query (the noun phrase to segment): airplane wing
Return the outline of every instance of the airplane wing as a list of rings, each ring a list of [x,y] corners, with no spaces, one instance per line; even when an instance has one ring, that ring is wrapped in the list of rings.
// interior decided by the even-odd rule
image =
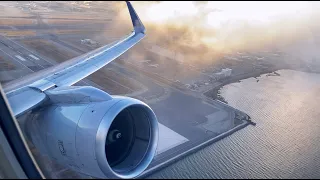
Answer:
[[[145,37],[145,28],[137,15],[130,2],[126,2],[128,7],[134,29],[134,31],[119,41],[99,48],[78,57],[74,58],[52,67],[40,71],[20,79],[15,80],[6,84],[3,88],[6,94],[14,115],[18,116],[31,109],[39,105],[47,98],[44,92],[49,89],[52,89],[58,87],[70,86],[88,76],[114,60],[133,46]]]
[[[17,117],[26,117],[17,119],[25,135],[41,154],[46,155],[62,165],[81,173],[100,178],[134,178],[141,174],[150,164],[156,154],[159,134],[158,123],[155,113],[148,105],[141,101],[133,98],[121,96],[112,96],[100,89],[89,86],[71,86],[111,62],[129,49],[145,37],[145,29],[131,4],[126,1],[134,29],[132,33],[118,41],[102,47],[53,67],[43,70],[7,84],[4,88],[13,114]]]

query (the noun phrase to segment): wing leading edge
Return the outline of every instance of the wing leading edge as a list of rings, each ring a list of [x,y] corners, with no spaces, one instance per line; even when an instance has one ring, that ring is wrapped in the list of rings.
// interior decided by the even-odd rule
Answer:
[[[121,55],[145,37],[145,28],[131,4],[130,2],[126,1],[134,29],[134,31],[119,41],[102,47],[75,58],[69,60],[57,65],[35,73],[20,79],[15,80],[5,85],[4,88],[13,113],[17,116],[41,103],[46,98],[43,92],[48,89],[52,88],[72,85],[88,76],[109,63]],[[21,101],[25,98],[31,98],[33,101],[25,102]]]

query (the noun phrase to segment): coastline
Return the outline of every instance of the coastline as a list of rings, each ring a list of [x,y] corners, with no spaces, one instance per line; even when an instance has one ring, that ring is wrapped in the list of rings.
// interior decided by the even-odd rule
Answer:
[[[209,138],[209,139],[201,143],[197,142],[192,143],[195,144],[199,144],[182,153],[174,157],[169,159],[164,162],[158,164],[150,168],[149,168],[140,175],[134,179],[136,179],[147,178],[154,173],[182,159],[183,158],[192,154],[220,140],[231,135],[239,130],[240,130],[251,124],[251,122],[244,119],[242,123],[227,131],[213,138]]]
[[[203,93],[204,96],[210,98],[210,99],[219,100],[225,103],[227,103],[223,98],[219,96],[219,90],[224,86],[228,84],[229,84],[233,83],[238,82],[241,80],[253,77],[258,77],[264,74],[266,74],[274,72],[278,70],[284,69],[282,68],[274,68],[272,69],[268,69],[263,71],[250,73],[246,73],[239,75],[235,75],[237,76],[230,77],[222,81],[221,84],[215,87],[214,87]]]
[[[219,85],[208,90],[203,93],[204,96],[213,100],[218,100],[223,102],[227,104],[228,102],[225,101],[223,97],[220,96],[219,91],[222,87],[228,84],[234,83],[244,79],[247,79],[252,77],[254,78],[259,77],[264,74],[275,73],[279,70],[283,70],[286,69],[298,71],[310,73],[320,73],[320,72],[310,70],[302,67],[303,68],[293,68],[287,67],[283,66],[285,67],[270,68],[260,71],[250,73],[246,73],[238,75],[232,76],[222,81]]]

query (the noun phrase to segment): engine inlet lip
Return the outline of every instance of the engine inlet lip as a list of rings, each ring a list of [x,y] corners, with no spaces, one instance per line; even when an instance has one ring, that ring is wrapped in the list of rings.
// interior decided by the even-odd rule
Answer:
[[[97,131],[96,137],[95,152],[96,159],[102,172],[108,177],[113,178],[121,178],[125,179],[137,177],[139,175],[146,169],[153,159],[155,155],[157,147],[158,141],[158,122],[156,117],[154,113],[150,107],[146,104],[136,99],[127,97],[123,98],[110,108],[106,114],[104,115]],[[155,143],[150,143],[146,152],[143,159],[136,168],[128,172],[118,173],[111,168],[108,163],[105,153],[105,148],[106,140],[110,126],[111,126],[112,122],[110,119],[114,119],[123,109],[130,107],[131,106],[139,106],[143,108],[147,113],[149,117],[149,121],[151,129],[150,141]]]

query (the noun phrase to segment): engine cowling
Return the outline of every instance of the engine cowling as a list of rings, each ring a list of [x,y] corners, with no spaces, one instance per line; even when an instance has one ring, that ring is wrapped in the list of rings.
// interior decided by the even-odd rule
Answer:
[[[70,168],[79,172],[100,178],[133,178],[137,176],[145,170],[151,162],[155,154],[158,140],[158,123],[155,114],[149,106],[139,100],[127,97],[115,96],[110,96],[106,93],[98,89],[91,87],[83,87],[56,90],[48,93],[51,103],[33,112],[31,117],[26,124],[27,135],[40,152],[46,154],[53,159]]]

